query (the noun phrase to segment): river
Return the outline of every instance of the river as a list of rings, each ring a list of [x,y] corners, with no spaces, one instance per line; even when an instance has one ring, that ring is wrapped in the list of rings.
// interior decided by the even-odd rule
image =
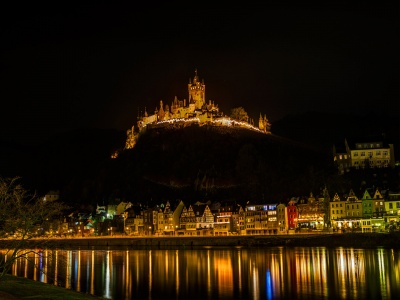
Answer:
[[[382,248],[364,249],[350,248],[302,247],[270,247],[256,248],[234,247],[202,247],[182,249],[146,249],[136,250],[120,247],[96,248],[81,250],[44,250],[26,255],[26,259],[19,259],[13,266],[11,273],[15,275],[110,299],[338,299],[392,299],[400,296],[400,250]]]

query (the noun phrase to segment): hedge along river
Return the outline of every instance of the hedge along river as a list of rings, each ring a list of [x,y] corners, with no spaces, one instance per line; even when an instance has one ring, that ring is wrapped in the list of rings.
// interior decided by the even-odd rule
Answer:
[[[275,247],[209,246],[187,247],[179,249],[159,249],[152,247],[145,249],[132,249],[126,246],[110,246],[108,247],[93,247],[89,249],[61,249],[55,250],[45,249],[35,253],[28,253],[27,259],[19,259],[13,266],[11,274],[43,282],[110,299],[283,299],[319,299],[323,298],[342,299],[388,299],[397,297],[400,292],[400,250],[391,248],[305,247],[293,247],[289,246]]]

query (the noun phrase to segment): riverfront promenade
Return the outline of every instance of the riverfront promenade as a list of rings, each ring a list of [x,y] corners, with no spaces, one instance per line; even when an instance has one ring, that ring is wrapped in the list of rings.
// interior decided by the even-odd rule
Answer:
[[[121,247],[131,249],[142,249],[146,248],[163,249],[187,249],[193,247],[264,247],[279,246],[302,247],[312,246],[313,247],[352,247],[356,248],[381,247],[400,248],[400,232],[393,233],[330,233],[275,235],[257,235],[235,236],[202,236],[184,237],[174,236],[170,237],[162,236],[145,236],[141,237],[119,236],[89,237],[59,238],[34,239],[29,241],[29,246],[36,247],[74,249],[78,248],[82,249],[93,248]],[[3,247],[7,247],[7,240],[2,240]]]

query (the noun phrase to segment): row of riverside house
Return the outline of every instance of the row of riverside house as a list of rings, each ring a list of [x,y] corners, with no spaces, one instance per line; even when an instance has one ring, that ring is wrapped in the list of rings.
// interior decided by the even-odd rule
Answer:
[[[279,234],[331,232],[381,232],[397,230],[400,226],[399,220],[400,210],[400,193],[377,189],[366,189],[362,194],[358,195],[351,189],[349,193],[342,195],[335,194],[331,198],[325,189],[324,195],[315,197],[312,193],[307,197],[293,197],[286,203],[266,204],[246,204],[244,207],[234,202],[197,202],[186,206],[182,200],[174,202],[166,202],[151,208],[124,202],[97,208],[97,214],[89,221],[76,222],[75,218],[69,221],[70,226],[65,230],[78,234],[85,232],[81,236],[92,235],[164,236],[218,236],[241,235],[270,235]],[[74,224],[80,224],[78,229],[74,228]]]

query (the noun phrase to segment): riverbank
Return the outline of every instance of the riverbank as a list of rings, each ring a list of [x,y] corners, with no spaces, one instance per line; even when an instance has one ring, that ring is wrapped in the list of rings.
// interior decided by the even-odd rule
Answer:
[[[0,300],[17,300],[24,299],[47,300],[51,299],[54,300],[88,300],[105,299],[105,298],[93,296],[93,295],[81,293],[75,291],[52,285],[40,282],[25,278],[6,275],[0,282]]]
[[[74,249],[78,248],[82,249],[96,247],[96,248],[119,247],[134,249],[152,248],[159,249],[184,249],[192,247],[263,247],[279,246],[300,247],[351,247],[364,248],[379,247],[400,248],[400,233],[396,232],[394,233],[327,233],[305,234],[281,235],[227,236],[228,237],[210,236],[182,237],[128,237],[124,236],[102,237],[66,238],[40,239],[30,240],[28,246],[34,248],[38,247],[55,248]],[[7,240],[2,240],[3,247],[7,249]]]

